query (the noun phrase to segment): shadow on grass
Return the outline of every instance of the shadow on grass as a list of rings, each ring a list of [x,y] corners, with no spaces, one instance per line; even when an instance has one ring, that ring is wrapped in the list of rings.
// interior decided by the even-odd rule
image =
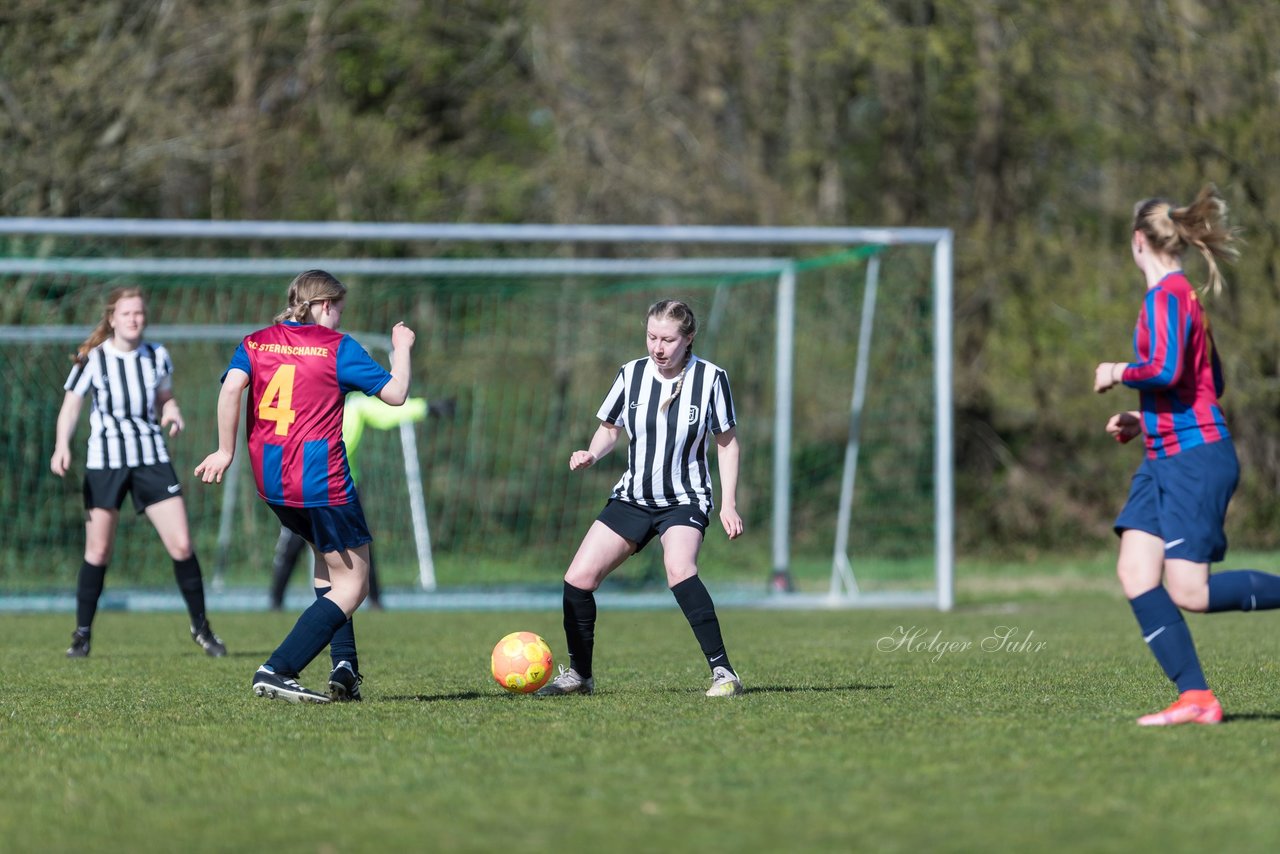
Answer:
[[[1223,723],[1254,721],[1280,721],[1280,713],[1242,713],[1240,714],[1226,714],[1223,718]]]
[[[870,684],[850,684],[848,685],[810,686],[776,685],[754,686],[746,688],[743,694],[790,693],[813,693],[892,690],[895,686],[891,684],[876,685]],[[516,700],[529,695],[470,691],[435,694],[394,695],[378,698],[383,701],[394,702],[433,702],[504,698]],[[673,688],[665,689],[664,693],[685,694],[701,693],[703,689]]]
[[[160,652],[156,650],[138,651],[122,651],[95,647],[89,657],[68,659],[63,652],[58,652],[55,657],[75,662],[89,662],[112,661],[132,662],[136,661],[145,662],[153,661]],[[216,657],[208,656],[196,647],[183,652],[196,660],[235,660],[244,659],[260,663],[264,662],[271,656],[271,651],[249,651],[239,650],[229,651],[223,656]]]
[[[855,683],[846,685],[812,685],[808,686],[786,685],[762,685],[746,687],[744,693],[748,694],[757,693],[813,693],[892,690],[895,686],[891,684],[864,684]]]
[[[419,694],[411,695],[394,695],[377,698],[381,701],[396,702],[394,701],[427,702],[456,701],[465,700],[491,699],[505,696],[491,692],[467,691],[434,695]]]
[[[891,684],[861,684],[855,683],[846,685],[824,685],[814,686],[774,685],[752,686],[745,689],[744,694],[754,694],[825,693],[892,690],[895,686]],[[507,694],[491,692],[466,691],[440,694],[394,695],[378,698],[382,701],[393,702],[434,702],[504,698],[514,700],[529,696],[522,694]],[[664,693],[683,694],[703,693],[701,688],[694,689],[673,687],[664,690]]]

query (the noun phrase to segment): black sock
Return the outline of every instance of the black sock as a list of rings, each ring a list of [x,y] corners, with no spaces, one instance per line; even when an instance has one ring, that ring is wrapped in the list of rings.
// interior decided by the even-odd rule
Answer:
[[[274,672],[283,676],[296,678],[324,648],[329,645],[335,633],[348,622],[348,617],[333,601],[325,598],[319,598],[301,614],[290,633],[266,663]]]
[[[698,576],[695,575],[671,588],[676,600],[687,619],[710,667],[723,667],[734,672],[725,650],[720,628],[711,597]]]
[[[194,553],[185,560],[173,560],[175,579],[186,604],[192,627],[198,631],[206,621],[204,591],[200,566]]]
[[[330,642],[331,663],[335,667],[344,660],[350,663],[354,672],[359,674],[359,664],[354,631],[353,617],[348,619],[346,623],[335,632]],[[316,586],[314,590],[317,599],[321,599],[331,590],[331,586],[322,587]]]
[[[86,561],[80,567],[77,584],[77,629],[89,630],[95,617],[99,599],[103,590],[106,567],[91,564]]]
[[[594,641],[594,629],[597,612],[596,602],[592,591],[577,588],[566,581],[563,587],[563,597],[564,625],[571,666],[583,679],[592,677],[592,660]]]

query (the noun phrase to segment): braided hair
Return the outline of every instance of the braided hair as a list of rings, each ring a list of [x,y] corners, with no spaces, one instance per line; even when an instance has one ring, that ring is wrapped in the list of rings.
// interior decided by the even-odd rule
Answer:
[[[347,290],[346,286],[333,276],[323,270],[313,269],[299,274],[288,286],[288,306],[274,318],[275,322],[293,321],[299,323],[315,322],[311,308],[312,304],[326,301],[337,302],[345,297]]]
[[[659,411],[664,413],[679,396],[692,358],[692,340],[697,331],[697,320],[690,307],[686,304],[677,300],[667,299],[658,301],[651,305],[646,315],[646,327],[649,320],[670,320],[675,322],[681,336],[687,337],[689,341],[680,373],[670,395],[660,403]]]

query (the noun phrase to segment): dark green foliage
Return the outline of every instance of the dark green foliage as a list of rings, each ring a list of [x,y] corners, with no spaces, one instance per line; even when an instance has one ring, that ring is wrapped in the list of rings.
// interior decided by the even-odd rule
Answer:
[[[1274,484],[1280,480],[1280,274],[1280,199],[1273,165],[1280,153],[1273,121],[1280,6],[1267,0],[1232,3],[1069,2],[816,0],[690,3],[679,0],[443,3],[394,0],[135,4],[11,0],[0,12],[0,214],[334,220],[946,226],[956,229],[956,389],[961,550],[983,552],[1099,545],[1138,453],[1109,444],[1101,427],[1122,396],[1089,393],[1093,364],[1125,357],[1142,289],[1126,254],[1131,204],[1154,194],[1185,201],[1207,180],[1219,183],[1249,241],[1223,295],[1209,304],[1232,388],[1226,403],[1246,473],[1230,520],[1234,538],[1260,545],[1276,543]]]

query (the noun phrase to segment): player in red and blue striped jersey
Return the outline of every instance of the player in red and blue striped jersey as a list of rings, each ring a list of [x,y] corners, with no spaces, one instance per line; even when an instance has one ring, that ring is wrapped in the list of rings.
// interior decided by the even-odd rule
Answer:
[[[1166,457],[1197,446],[1229,439],[1229,432],[1217,399],[1224,392],[1224,383],[1207,317],[1192,285],[1180,268],[1163,275],[1147,292],[1134,333],[1134,349],[1138,361],[1127,365],[1119,376],[1122,383],[1140,392],[1140,405],[1148,458]]]
[[[1231,436],[1218,401],[1224,382],[1207,316],[1181,265],[1187,248],[1197,249],[1208,263],[1210,293],[1221,290],[1218,261],[1235,259],[1234,231],[1226,225],[1226,204],[1210,184],[1187,207],[1156,197],[1136,205],[1131,238],[1132,258],[1145,277],[1147,292],[1134,334],[1135,362],[1101,362],[1095,369],[1095,391],[1104,392],[1120,383],[1138,390],[1140,409],[1112,414],[1105,429],[1120,443],[1144,435],[1147,454],[1134,476],[1126,503],[1114,525],[1120,540],[1117,572],[1146,642],[1180,695],[1166,710],[1139,718],[1139,725],[1212,724],[1222,720],[1222,706],[1207,685],[1191,635],[1179,609],[1202,612],[1280,608],[1280,577],[1252,570],[1210,573],[1209,566],[1226,556],[1225,513],[1239,478],[1239,467]]]
[[[260,497],[269,504],[300,508],[342,505],[358,501],[342,436],[345,395],[350,390],[376,396],[391,377],[353,338],[315,323],[305,324],[287,320],[248,335],[237,349],[227,370],[242,370],[251,380],[251,399],[260,403],[247,413],[248,448]]]
[[[316,552],[315,601],[299,618],[292,632],[255,674],[252,685],[255,695],[300,702],[359,699],[360,674],[351,616],[368,595],[370,535],[350,472],[342,437],[345,395],[356,390],[398,407],[408,398],[413,332],[400,322],[392,330],[391,372],[379,366],[355,340],[337,331],[345,305],[346,286],[324,271],[310,269],[290,283],[287,308],[271,326],[247,335],[236,351],[224,376],[218,406],[219,448],[195,469],[204,482],[219,482],[233,459],[242,391],[249,388],[248,446],[258,492],[284,525],[308,541]],[[296,677],[328,645],[335,664],[329,680],[329,697],[302,687]]]

